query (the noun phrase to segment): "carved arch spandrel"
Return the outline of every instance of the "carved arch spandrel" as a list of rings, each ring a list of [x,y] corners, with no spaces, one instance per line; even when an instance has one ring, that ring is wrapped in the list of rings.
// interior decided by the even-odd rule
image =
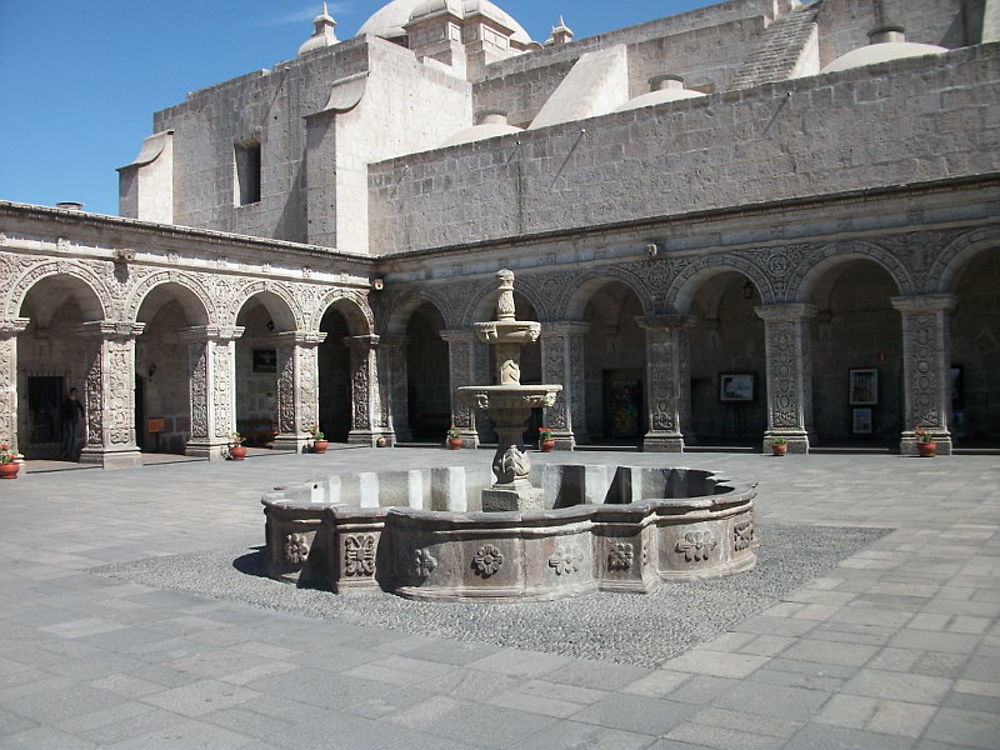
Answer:
[[[259,294],[265,292],[273,295],[284,303],[290,316],[288,330],[300,330],[305,329],[304,313],[291,290],[280,282],[269,280],[255,280],[235,288],[227,306],[222,314],[224,325],[235,326],[239,314],[250,299]]]
[[[689,312],[693,300],[699,289],[712,277],[723,273],[732,272],[740,274],[752,283],[760,296],[762,304],[771,304],[775,297],[774,285],[765,270],[749,259],[736,255],[728,254],[699,258],[679,269],[663,297],[663,302],[666,309],[683,313]]]
[[[654,301],[647,286],[638,275],[627,269],[615,266],[603,266],[585,270],[568,277],[557,301],[549,307],[549,314],[555,319],[583,319],[584,311],[591,297],[607,282],[617,281],[625,285],[639,300],[644,315],[652,315],[654,311]]]
[[[4,317],[12,319],[19,317],[20,310],[31,289],[38,283],[47,278],[60,275],[69,276],[83,283],[91,294],[98,310],[93,319],[104,319],[109,317],[108,312],[114,308],[114,299],[96,271],[82,263],[66,260],[40,262],[23,271],[9,288],[4,297]]]
[[[180,287],[192,295],[201,306],[201,312],[205,319],[191,322],[199,324],[208,324],[218,320],[218,314],[212,294],[208,290],[202,280],[192,275],[176,271],[162,271],[149,275],[142,279],[127,292],[124,308],[125,320],[137,320],[140,311],[144,302],[159,287],[172,284]]]
[[[337,305],[342,312],[347,312],[344,316],[347,321],[350,334],[356,336],[371,335],[375,333],[375,317],[366,296],[352,290],[338,289],[332,289],[320,297],[311,314],[310,324],[308,330],[319,331],[324,316],[330,307]]]
[[[875,262],[885,270],[896,285],[901,295],[913,295],[915,287],[912,276],[904,264],[893,254],[883,247],[874,243],[857,240],[846,242],[837,242],[826,244],[805,255],[793,271],[788,282],[788,292],[792,297],[791,301],[807,301],[811,299],[817,282],[835,265],[852,260],[865,259]]]
[[[934,261],[928,274],[930,282],[936,284],[936,288],[930,291],[941,293],[953,293],[967,264],[981,253],[992,249],[1000,254],[1000,226],[979,228],[961,235],[949,243]]]

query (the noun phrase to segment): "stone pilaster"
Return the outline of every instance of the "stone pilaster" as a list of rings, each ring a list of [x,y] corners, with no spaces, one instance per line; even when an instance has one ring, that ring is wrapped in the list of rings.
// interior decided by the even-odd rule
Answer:
[[[180,333],[180,338],[188,344],[189,360],[189,389],[191,430],[185,451],[186,455],[202,457],[212,460],[224,460],[228,454],[229,436],[236,431],[235,386],[235,342],[243,333],[244,327],[198,326],[184,329]]]
[[[351,336],[344,339],[350,350],[352,379],[351,383],[352,403],[352,427],[348,439],[349,443],[361,444],[375,446],[380,437],[392,444],[395,440],[382,407],[378,369],[377,349],[381,339],[378,335]]]
[[[142,462],[141,453],[136,445],[135,424],[135,341],[146,325],[129,321],[106,320],[83,323],[77,330],[80,336],[94,341],[95,345],[85,381],[86,444],[80,455],[80,462],[98,464],[107,469],[140,466]]]
[[[771,439],[783,438],[787,441],[789,453],[808,453],[810,445],[808,432],[812,418],[812,395],[809,320],[816,315],[816,308],[811,305],[799,303],[787,303],[755,307],[755,312],[765,323],[766,381],[768,424],[763,440],[764,450],[769,450]]]
[[[563,321],[543,323],[541,336],[542,358],[542,381],[546,383],[563,384],[563,389],[557,396],[554,406],[545,409],[545,424],[552,429],[557,449],[573,450],[577,443],[586,441],[585,416],[583,337],[591,325],[576,321]]]
[[[22,318],[0,320],[0,444],[8,444],[14,452],[18,453],[18,401],[17,386],[18,378],[17,355],[17,336],[27,328],[30,319]]]
[[[382,379],[384,408],[390,428],[398,441],[412,441],[412,431],[409,423],[408,402],[408,373],[407,350],[408,339],[405,335],[382,336],[379,348],[379,372]]]
[[[477,349],[481,348],[474,332],[449,330],[442,331],[440,335],[449,344],[449,373],[451,405],[451,423],[460,430],[464,448],[477,448],[480,442],[479,434],[476,428],[476,418],[475,409],[470,405],[463,402],[457,395],[457,387],[480,384],[487,381],[476,382],[476,371],[482,367],[482,362],[477,364]]]
[[[686,340],[684,330],[692,324],[692,318],[684,315],[668,315],[664,316],[636,318],[637,324],[646,331],[646,407],[648,416],[649,430],[643,441],[643,450],[649,452],[684,452],[684,441],[680,422],[681,414],[687,410],[683,403],[689,396],[689,384],[683,381],[688,353],[683,345]]]
[[[950,370],[950,313],[956,305],[956,298],[948,293],[891,298],[892,304],[902,315],[905,428],[901,434],[900,450],[903,455],[918,455],[917,440],[914,427],[922,427],[934,437],[939,455],[950,455],[952,451],[952,440],[949,428],[949,418],[951,403]]]
[[[309,331],[289,331],[276,334],[273,338],[276,347],[278,376],[277,389],[277,433],[273,445],[275,449],[303,452],[312,440],[309,430],[318,423],[318,365],[317,346],[326,339],[326,333]]]

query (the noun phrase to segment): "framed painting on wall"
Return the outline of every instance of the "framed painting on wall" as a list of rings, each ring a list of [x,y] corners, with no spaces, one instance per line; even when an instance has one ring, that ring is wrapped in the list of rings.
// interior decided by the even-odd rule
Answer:
[[[873,433],[873,410],[870,408],[854,408],[852,411],[852,433],[859,435],[868,435]]]
[[[277,373],[277,365],[276,350],[272,349],[254,349],[253,354],[252,369],[254,373]]]
[[[879,373],[877,368],[855,368],[849,370],[849,402],[851,406],[878,405],[878,397]]]
[[[754,375],[749,373],[725,373],[720,375],[720,387],[719,398],[720,402],[739,403],[745,403],[754,401]]]

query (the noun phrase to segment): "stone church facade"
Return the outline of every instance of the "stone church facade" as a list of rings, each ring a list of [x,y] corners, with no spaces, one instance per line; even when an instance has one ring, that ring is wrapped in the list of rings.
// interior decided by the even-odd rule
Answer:
[[[679,451],[692,444],[760,444],[784,436],[795,453],[826,445],[885,446],[914,453],[917,426],[934,434],[941,451],[1000,442],[1000,106],[1000,4],[992,0],[738,0],[576,41],[563,22],[539,45],[506,13],[486,0],[395,0],[377,11],[353,39],[340,42],[325,11],[293,61],[201,91],[154,116],[153,133],[121,175],[121,218],[0,201],[0,437],[31,458],[57,455],[63,431],[57,406],[68,387],[79,388],[85,410],[81,459],[109,467],[136,465],[144,450],[222,458],[234,430],[261,444],[301,451],[318,423],[331,439],[367,444],[440,438],[451,423],[475,446],[490,430],[454,398],[455,387],[491,381],[490,352],[473,338],[471,323],[492,318],[497,269],[515,271],[518,318],[544,321],[542,339],[522,361],[522,382],[561,382],[562,395],[538,420],[553,428],[559,446],[635,444],[646,450]]]

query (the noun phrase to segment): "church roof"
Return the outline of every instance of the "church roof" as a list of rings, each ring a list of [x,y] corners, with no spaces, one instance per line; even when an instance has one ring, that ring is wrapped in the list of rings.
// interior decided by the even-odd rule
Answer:
[[[481,13],[486,16],[494,19],[513,30],[512,39],[525,45],[531,43],[531,38],[522,26],[511,16],[489,0],[453,0],[449,2],[428,2],[428,0],[393,0],[373,14],[359,29],[358,36],[369,34],[388,39],[395,39],[406,36],[405,27],[412,17],[430,12],[429,7],[434,6],[461,8],[465,16]]]

